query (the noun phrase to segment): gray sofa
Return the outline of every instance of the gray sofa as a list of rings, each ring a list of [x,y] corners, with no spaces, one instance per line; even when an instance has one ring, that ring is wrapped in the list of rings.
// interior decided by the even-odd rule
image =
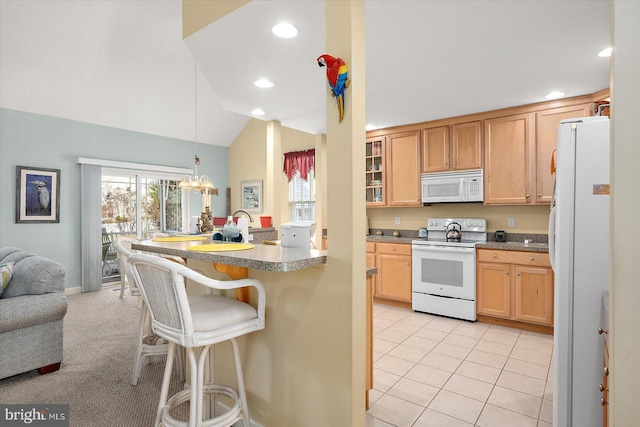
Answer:
[[[64,293],[66,271],[62,265],[54,261],[14,247],[0,248],[0,263],[14,262],[12,279],[4,292],[0,297],[0,379],[36,369],[44,374],[59,369],[63,356],[63,319],[67,311],[67,300]]]

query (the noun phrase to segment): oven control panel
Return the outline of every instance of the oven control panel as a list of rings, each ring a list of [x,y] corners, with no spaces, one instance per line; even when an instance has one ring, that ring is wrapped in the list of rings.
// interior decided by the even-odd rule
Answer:
[[[427,222],[427,230],[432,231],[442,231],[447,229],[450,224],[455,223],[459,225],[460,231],[486,232],[486,219],[453,218],[430,218]]]

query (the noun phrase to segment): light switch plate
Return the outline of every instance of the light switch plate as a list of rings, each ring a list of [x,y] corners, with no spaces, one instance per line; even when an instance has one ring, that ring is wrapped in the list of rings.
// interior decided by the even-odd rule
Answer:
[[[401,219],[399,216],[395,218],[395,223],[396,225],[400,225],[401,221]]]
[[[511,227],[515,227],[515,218],[508,218],[508,226]]]

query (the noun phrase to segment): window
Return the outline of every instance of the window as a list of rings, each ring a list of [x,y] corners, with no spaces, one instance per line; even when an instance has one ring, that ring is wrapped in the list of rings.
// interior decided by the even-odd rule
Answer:
[[[306,181],[301,178],[299,170],[289,182],[289,217],[290,221],[302,221],[300,220],[312,221],[316,221],[315,202],[315,178],[313,170],[308,172]]]
[[[300,220],[312,221],[316,221],[315,204],[315,149],[285,153],[283,171],[287,175],[289,183],[289,217],[290,221],[302,221]]]
[[[186,201],[182,191],[177,186],[180,179],[172,176],[147,176],[128,171],[112,170],[103,170],[102,181],[102,224],[109,234],[135,234],[138,238],[149,237],[154,232],[174,233],[182,230],[186,213],[182,211]]]

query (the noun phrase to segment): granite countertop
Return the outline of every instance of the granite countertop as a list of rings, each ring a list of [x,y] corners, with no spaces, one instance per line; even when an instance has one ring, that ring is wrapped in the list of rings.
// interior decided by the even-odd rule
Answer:
[[[132,244],[133,249],[199,260],[267,271],[280,272],[293,271],[325,264],[327,260],[326,251],[312,249],[308,250],[296,248],[284,248],[280,245],[271,245],[255,244],[255,248],[248,250],[221,252],[202,252],[187,250],[188,246],[193,246],[211,243],[210,241],[164,242],[155,242],[147,240]]]
[[[488,242],[477,244],[476,247],[478,249],[496,249],[501,250],[522,251],[533,252],[548,253],[549,249],[547,243],[530,243],[526,244],[522,242],[502,242],[488,241]]]
[[[371,234],[366,236],[366,241],[369,242],[393,243],[411,244],[413,240],[417,240],[417,237],[396,237],[389,235],[375,235]]]

